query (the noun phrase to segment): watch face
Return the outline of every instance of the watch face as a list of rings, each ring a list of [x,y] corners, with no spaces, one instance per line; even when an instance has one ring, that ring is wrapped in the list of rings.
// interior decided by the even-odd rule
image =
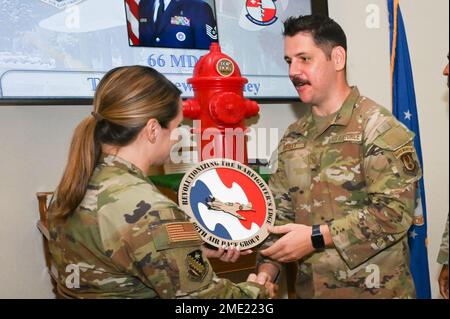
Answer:
[[[324,240],[323,235],[319,233],[320,234],[313,235],[311,236],[312,244],[315,249],[323,249],[325,248],[325,244]]]
[[[239,162],[227,159],[212,159],[200,163],[185,174],[180,185],[178,195],[179,205],[190,217],[202,239],[209,244],[219,248],[225,246],[225,248],[235,244],[241,250],[253,248],[263,242],[268,236],[267,226],[275,223],[275,204],[272,194],[264,180],[253,170]]]

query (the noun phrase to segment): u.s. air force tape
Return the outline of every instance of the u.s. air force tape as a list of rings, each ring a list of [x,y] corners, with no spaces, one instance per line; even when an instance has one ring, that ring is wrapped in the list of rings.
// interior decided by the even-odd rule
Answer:
[[[178,194],[179,205],[192,219],[193,224],[203,240],[213,246],[218,247],[235,245],[241,250],[253,248],[263,242],[268,236],[267,225],[274,225],[276,211],[273,196],[268,186],[261,177],[255,171],[239,162],[227,159],[211,159],[200,163],[186,173],[181,182]]]

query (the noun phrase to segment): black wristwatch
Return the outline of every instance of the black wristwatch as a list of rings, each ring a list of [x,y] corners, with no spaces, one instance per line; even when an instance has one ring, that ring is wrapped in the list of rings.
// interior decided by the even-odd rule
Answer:
[[[311,239],[313,247],[317,250],[322,250],[326,247],[325,246],[324,238],[320,230],[320,225],[313,225],[312,228],[312,232]]]

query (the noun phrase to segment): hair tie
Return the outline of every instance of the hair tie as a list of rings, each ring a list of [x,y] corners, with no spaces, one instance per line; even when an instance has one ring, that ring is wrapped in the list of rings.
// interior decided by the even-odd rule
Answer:
[[[94,111],[90,113],[92,114],[91,115],[95,118],[96,122],[99,122],[105,119],[103,116],[98,113]]]

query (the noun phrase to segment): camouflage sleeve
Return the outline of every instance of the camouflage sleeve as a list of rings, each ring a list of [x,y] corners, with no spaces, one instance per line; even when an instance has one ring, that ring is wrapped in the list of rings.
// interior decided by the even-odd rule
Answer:
[[[442,240],[439,253],[438,256],[437,261],[439,264],[448,265],[449,255],[449,250],[448,246],[449,242],[449,217],[447,217],[446,227],[442,237]]]
[[[271,175],[269,182],[269,187],[274,197],[275,203],[277,208],[275,224],[278,226],[295,222],[295,217],[293,209],[291,196],[289,191],[289,187],[282,158],[279,156],[283,147],[284,137],[283,137],[279,145],[276,158],[274,161],[275,166],[274,169],[275,173]],[[261,255],[259,251],[271,246],[280,236],[272,234],[268,236],[268,237],[260,247],[257,254],[257,264],[270,263],[274,264],[279,269],[281,269],[282,264],[276,261]]]
[[[363,164],[368,196],[366,206],[349,212],[345,217],[333,221],[329,224],[332,237],[336,248],[349,267],[353,269],[388,247],[403,239],[412,224],[416,192],[416,182],[422,177],[416,152],[413,145],[414,134],[394,120],[391,124],[387,123],[380,125],[367,136],[364,148]]]
[[[252,298],[265,297],[266,292],[263,287],[252,283],[242,283],[237,285],[227,280],[217,278],[209,262],[202,252],[201,247],[202,242],[193,224],[188,221],[186,215],[170,200],[149,203],[141,199],[149,196],[137,188],[130,187],[122,194],[126,201],[119,200],[104,207],[99,221],[103,245],[116,265],[123,271],[137,277],[146,285],[154,290],[160,298]],[[120,215],[109,213],[113,211],[121,211]],[[163,195],[159,194],[162,200]]]

